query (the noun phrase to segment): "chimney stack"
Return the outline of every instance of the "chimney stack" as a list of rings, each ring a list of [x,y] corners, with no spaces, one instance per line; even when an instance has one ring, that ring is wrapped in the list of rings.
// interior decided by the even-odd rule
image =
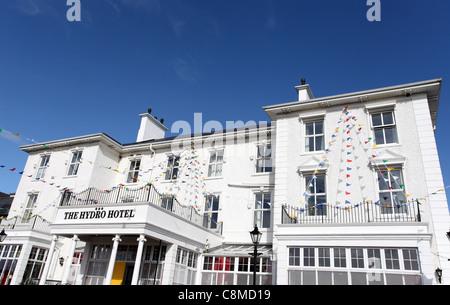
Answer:
[[[165,137],[165,132],[169,129],[163,125],[164,119],[158,120],[157,118],[151,115],[152,109],[149,107],[147,113],[142,114],[138,115],[141,117],[141,123],[136,142],[141,142],[150,140],[161,139]]]
[[[314,97],[310,88],[309,84],[306,84],[306,80],[307,79],[303,78],[301,80],[301,86],[297,86],[295,87],[297,91],[298,95],[298,101],[306,101],[312,99],[314,99]]]

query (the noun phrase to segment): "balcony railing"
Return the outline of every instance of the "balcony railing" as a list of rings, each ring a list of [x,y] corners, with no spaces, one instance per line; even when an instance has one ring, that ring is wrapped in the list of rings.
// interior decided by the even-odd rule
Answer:
[[[11,230],[22,231],[34,231],[46,233],[50,233],[50,223],[37,215],[28,218],[24,218],[20,216],[16,216],[9,219],[1,221],[1,229],[5,229],[7,231]]]
[[[80,193],[76,194],[66,190],[61,197],[60,206],[81,206],[105,204],[105,205],[134,203],[138,203],[146,202],[158,206],[194,223],[222,234],[222,223],[214,221],[208,214],[200,214],[194,207],[182,205],[173,195],[165,195],[158,192],[155,188],[153,184],[147,184],[146,186],[137,188],[132,188],[122,185],[111,190],[99,190],[95,188],[90,188]]]
[[[351,224],[357,223],[402,222],[421,222],[420,205],[418,201],[412,200],[398,205],[380,205],[378,201],[374,203],[371,201],[353,205],[348,205],[332,206],[328,204],[321,204],[311,207],[294,207],[286,205],[282,205],[282,224],[304,224],[325,223],[336,224],[340,223]]]

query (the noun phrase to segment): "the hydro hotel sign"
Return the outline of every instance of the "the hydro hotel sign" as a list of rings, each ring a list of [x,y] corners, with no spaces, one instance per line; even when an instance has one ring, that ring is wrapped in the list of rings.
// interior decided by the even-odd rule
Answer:
[[[122,206],[106,207],[94,206],[90,207],[62,208],[59,209],[54,223],[59,224],[73,224],[96,223],[114,223],[133,222],[140,221],[139,216],[146,215],[146,205],[134,205],[132,206]]]

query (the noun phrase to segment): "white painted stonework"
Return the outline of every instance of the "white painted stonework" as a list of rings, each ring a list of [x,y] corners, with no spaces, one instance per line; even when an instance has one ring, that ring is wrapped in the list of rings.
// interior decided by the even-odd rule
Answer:
[[[437,149],[434,136],[441,85],[441,79],[315,99],[307,84],[296,87],[299,101],[264,107],[272,124],[217,132],[213,134],[164,138],[166,127],[149,113],[142,115],[136,143],[122,144],[103,133],[83,136],[21,147],[29,156],[8,217],[1,223],[9,237],[0,244],[0,257],[8,249],[21,249],[13,270],[0,270],[2,284],[38,283],[43,284],[61,283],[82,285],[119,284],[252,284],[252,259],[248,253],[253,249],[249,234],[256,223],[263,234],[259,247],[262,254],[258,259],[257,282],[263,284],[440,284],[450,284],[450,243],[446,235],[450,228],[450,218]],[[393,113],[397,138],[391,143],[374,145],[376,136],[371,116],[386,112]],[[383,192],[410,202],[410,206],[387,213],[382,201]],[[311,152],[308,145],[311,122],[324,122],[314,132],[323,138],[323,148]],[[391,174],[391,188],[380,189],[380,172]],[[311,176],[317,182],[317,195],[306,187]],[[51,157],[42,177],[40,162],[43,156]],[[326,198],[326,202],[308,205],[315,197]],[[83,155],[76,166],[72,157],[79,152]],[[36,203],[29,205],[30,197],[35,195]],[[438,278],[436,269],[442,269],[442,278]],[[32,272],[25,266],[34,263]],[[261,156],[264,147],[270,153]]]

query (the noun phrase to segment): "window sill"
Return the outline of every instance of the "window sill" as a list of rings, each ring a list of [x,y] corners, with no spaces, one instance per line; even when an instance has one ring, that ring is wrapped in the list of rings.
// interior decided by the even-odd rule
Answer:
[[[253,177],[264,176],[268,176],[274,173],[273,171],[272,172],[268,172],[254,173],[250,175]]]
[[[398,147],[399,147],[402,145],[399,143],[391,143],[387,144],[373,144],[377,146],[373,148],[375,149],[380,148]]]
[[[223,176],[213,176],[209,177],[205,177],[204,180],[218,180],[223,179]]]

